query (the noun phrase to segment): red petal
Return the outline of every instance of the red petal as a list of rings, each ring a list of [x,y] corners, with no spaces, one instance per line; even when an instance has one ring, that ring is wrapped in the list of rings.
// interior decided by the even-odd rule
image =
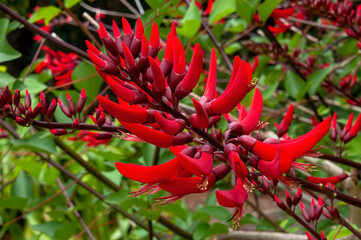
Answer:
[[[144,183],[156,183],[175,177],[182,170],[181,166],[177,157],[167,162],[159,165],[153,166],[144,166],[128,163],[129,164],[117,162],[115,164],[119,172],[126,177],[131,179],[137,181]]]

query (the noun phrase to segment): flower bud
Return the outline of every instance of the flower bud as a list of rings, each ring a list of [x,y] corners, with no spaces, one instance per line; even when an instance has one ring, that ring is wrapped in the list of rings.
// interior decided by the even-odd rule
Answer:
[[[58,128],[56,129],[50,129],[50,132],[55,136],[59,136],[67,134],[67,130],[65,129]]]
[[[52,118],[57,106],[56,100],[54,99],[53,99],[47,110],[45,117],[49,120]]]
[[[78,100],[76,109],[78,113],[81,113],[84,107],[87,97],[84,87],[81,91],[80,95]]]
[[[61,110],[68,118],[71,118],[71,115],[68,107],[64,104],[63,103],[58,97],[58,103]]]
[[[303,217],[306,222],[310,222],[310,217],[307,210],[305,208],[302,202],[301,200],[300,205]]]
[[[292,199],[287,189],[286,192],[286,202],[289,208],[291,208],[293,204],[292,201]]]
[[[70,114],[74,116],[76,115],[76,110],[75,105],[72,99],[68,93],[66,93],[68,105]]]
[[[26,111],[28,109],[29,109],[30,106],[31,108],[31,98],[29,93],[27,89],[26,88],[26,92],[24,98],[24,103]]]
[[[13,97],[14,101],[14,105],[17,107],[20,101],[20,91],[17,89],[16,89],[14,94]]]

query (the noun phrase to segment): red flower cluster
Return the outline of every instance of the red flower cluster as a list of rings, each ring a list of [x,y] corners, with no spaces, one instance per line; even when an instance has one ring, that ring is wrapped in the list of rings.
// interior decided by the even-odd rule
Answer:
[[[65,84],[68,89],[70,86],[70,82],[72,81],[71,76],[74,69],[77,65],[79,61],[77,55],[73,53],[65,53],[59,50],[55,51],[49,47],[43,46],[42,49],[45,53],[45,60],[44,60],[38,64],[34,71],[37,73],[41,73],[45,69],[50,69],[54,77],[56,87],[57,86],[61,86]]]
[[[147,185],[134,192],[134,196],[145,193],[153,193],[163,189],[171,194],[158,200],[162,203],[169,203],[188,194],[207,191],[215,182],[220,180],[233,170],[237,178],[237,183],[233,190],[216,192],[218,203],[223,206],[235,208],[234,218],[236,223],[240,221],[243,203],[248,197],[247,190],[254,187],[255,180],[250,174],[247,166],[253,166],[270,180],[280,179],[287,182],[284,175],[292,166],[306,171],[308,166],[293,161],[301,156],[310,152],[329,130],[331,123],[331,116],[326,119],[310,132],[298,138],[286,140],[270,139],[262,140],[252,136],[252,132],[263,127],[264,123],[259,123],[262,111],[263,101],[261,92],[256,88],[248,111],[243,107],[239,108],[240,112],[238,120],[229,119],[228,130],[223,134],[213,128],[214,118],[219,118],[224,114],[229,114],[256,85],[256,81],[252,79],[252,70],[250,65],[236,56],[233,63],[233,69],[228,86],[221,95],[216,96],[217,64],[215,50],[211,55],[208,80],[204,94],[198,99],[192,99],[195,110],[194,114],[186,114],[179,106],[179,101],[191,93],[198,82],[202,72],[203,54],[198,44],[195,45],[192,59],[187,69],[185,52],[173,25],[167,39],[163,59],[158,59],[157,55],[161,48],[157,24],[153,24],[149,41],[146,39],[142,22],[138,19],[134,32],[128,22],[122,18],[123,35],[121,35],[117,23],[113,22],[114,39],[100,23],[99,35],[105,47],[107,55],[100,51],[87,41],[88,53],[96,68],[118,99],[118,103],[98,95],[98,101],[103,109],[117,119],[136,138],[163,148],[169,148],[176,156],[168,162],[154,166],[143,166],[132,164],[116,163],[117,168],[122,175]],[[292,119],[293,111],[290,110],[280,127],[279,133],[280,137],[285,134]],[[201,145],[186,146],[191,142],[202,143]]]

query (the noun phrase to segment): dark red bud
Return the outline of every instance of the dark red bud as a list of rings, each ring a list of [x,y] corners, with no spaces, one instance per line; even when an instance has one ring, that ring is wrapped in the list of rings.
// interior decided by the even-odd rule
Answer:
[[[300,201],[302,197],[302,189],[300,189],[302,188],[298,189],[296,194],[295,194],[292,202],[295,207]]]
[[[25,114],[26,111],[25,110],[24,106],[20,101],[17,107],[21,114]]]
[[[274,194],[274,199],[278,207],[285,211],[288,211],[288,209],[286,205],[275,195]]]
[[[48,120],[51,119],[56,109],[57,105],[56,101],[57,100],[53,99],[47,110],[46,115],[46,117]]]
[[[9,104],[11,107],[12,103],[12,96],[11,92],[8,87],[9,86],[5,86],[4,90],[2,94],[4,101],[5,99],[5,104]]]
[[[104,132],[88,132],[88,135],[92,137],[97,140],[101,140],[108,139],[112,138],[112,133]]]
[[[300,202],[300,205],[303,217],[304,218],[306,222],[310,222],[310,217],[307,210],[305,208],[302,202]]]
[[[14,94],[13,97],[14,101],[14,105],[17,107],[20,101],[20,91],[17,89],[16,89]]]
[[[65,129],[57,128],[59,129],[51,129],[50,132],[55,136],[59,136],[67,134],[67,130]]]
[[[106,119],[104,112],[101,112],[99,118],[97,118],[97,125],[100,126],[101,126],[105,123]]]
[[[58,103],[61,110],[68,118],[71,118],[71,115],[68,107],[64,104],[63,103],[60,99],[58,99]]]
[[[42,105],[40,101],[35,107],[33,110],[32,114],[32,118],[35,119],[39,114],[42,108]]]
[[[44,93],[41,91],[40,94],[40,103],[42,104],[42,108],[41,111],[43,115],[46,115],[47,109],[47,105],[48,107]]]
[[[75,105],[72,99],[68,93],[66,93],[68,105],[70,114],[74,116],[76,115],[76,110]]]
[[[26,88],[26,92],[24,97],[24,101],[25,109],[27,110],[31,105],[31,98],[29,93],[27,89]]]
[[[78,113],[81,113],[83,109],[87,98],[86,93],[84,88],[83,88],[80,95],[77,103],[77,107],[76,108]]]
[[[291,208],[293,204],[292,201],[292,199],[287,189],[286,192],[286,202],[289,208]]]
[[[26,126],[26,122],[27,123],[24,118],[16,116],[15,119],[17,123],[18,124],[22,126]]]

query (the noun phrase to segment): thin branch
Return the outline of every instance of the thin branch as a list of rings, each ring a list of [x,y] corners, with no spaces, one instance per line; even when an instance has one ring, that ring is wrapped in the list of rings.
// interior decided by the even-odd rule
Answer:
[[[22,77],[22,82],[24,82],[24,81],[28,75],[30,71],[30,70],[34,64],[37,59],[40,52],[44,44],[45,40],[46,39],[42,39],[32,60],[30,64],[27,69],[26,74],[25,72],[23,79]]]
[[[43,153],[34,152],[44,160],[56,168],[65,175],[74,180],[76,180],[78,185],[79,185],[89,192],[112,208],[116,211],[137,224],[137,225],[146,230],[148,230],[148,226],[141,220],[119,207],[118,205],[112,204],[106,201],[106,197],[82,181],[78,180],[78,177],[58,163],[49,158],[48,156]],[[2,120],[0,120],[0,124],[1,124],[3,128],[13,135],[14,138],[19,139],[20,139],[20,137],[18,133],[10,126]],[[162,239],[162,236],[157,233],[153,233],[157,238]]]
[[[44,31],[36,25],[29,22],[24,18],[14,11],[9,8],[4,4],[0,2],[0,11],[4,12],[4,13],[9,15],[12,18],[18,21],[24,25],[25,27],[34,32],[35,32],[41,36],[49,41],[58,45],[61,47],[66,49],[70,51],[87,60],[90,60],[88,54],[84,51],[70,44],[60,40],[52,36],[48,33]]]
[[[63,8],[65,12],[69,14],[72,19],[74,20],[77,25],[81,30],[97,47],[97,48],[101,49],[102,46],[98,41],[89,31],[83,24],[79,19],[70,9],[66,7],[62,1],[63,0],[56,0],[57,3]]]
[[[262,211],[263,210],[259,208],[250,201],[248,200],[246,200],[246,203],[254,210],[263,218],[267,221],[273,226],[280,232],[286,233],[286,231],[282,228],[274,221]]]
[[[120,0],[120,2],[130,10],[137,18],[141,17],[140,13],[130,4],[129,4],[127,0]]]
[[[321,184],[315,184],[297,177],[288,174],[285,176],[293,180],[294,180],[300,184],[300,187],[310,189],[310,190],[325,194],[326,195],[344,202],[351,205],[361,208],[361,199],[347,195],[340,191],[336,190],[334,190]]]
[[[73,212],[76,217],[81,224],[91,240],[95,240],[94,236],[93,235],[88,227],[85,223],[78,211],[75,209]],[[60,178],[58,177],[56,180],[61,190],[61,191],[66,199],[66,201],[70,208],[74,208],[74,205],[66,191]]]
[[[121,12],[107,10],[94,8],[87,4],[82,1],[78,4],[89,11],[96,13],[97,12],[110,16],[123,17],[134,19],[137,19],[138,17],[132,14],[124,13],[119,13]]]

